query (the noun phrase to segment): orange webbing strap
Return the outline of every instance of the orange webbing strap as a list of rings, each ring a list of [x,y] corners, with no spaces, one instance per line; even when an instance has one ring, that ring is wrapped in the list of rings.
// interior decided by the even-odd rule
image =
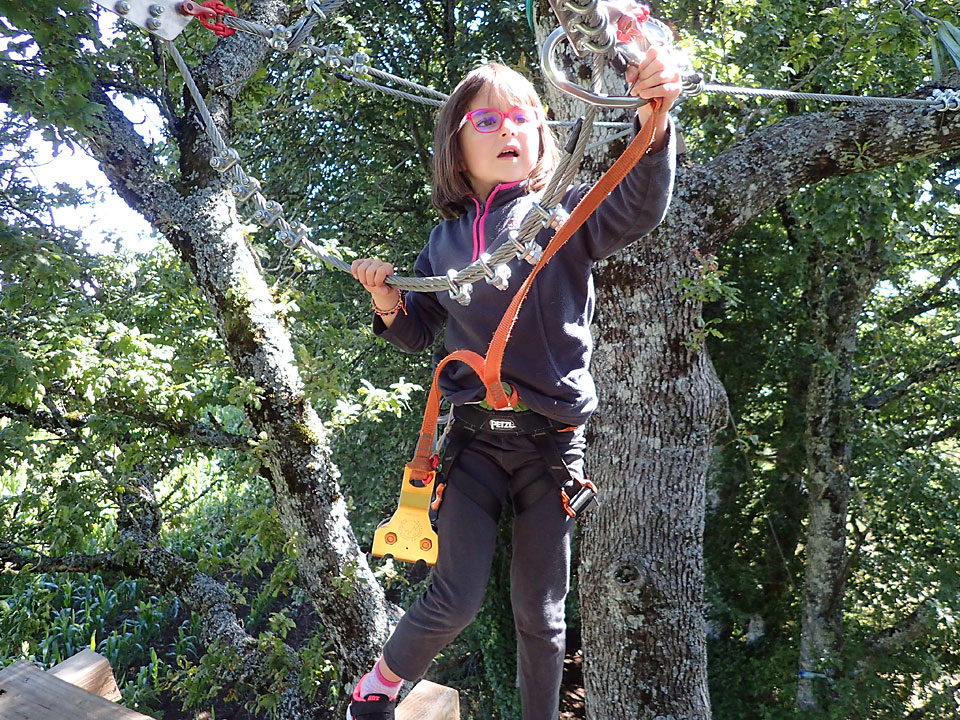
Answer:
[[[428,397],[417,447],[413,458],[407,466],[416,472],[425,473],[433,471],[435,468],[431,459],[435,435],[440,402],[440,395],[438,384],[441,371],[450,361],[460,361],[469,365],[479,377],[483,378],[484,366],[484,358],[474,351],[466,350],[458,350],[447,355],[438,363]]]
[[[517,401],[516,393],[508,399],[501,383],[500,372],[506,345],[517,318],[521,306],[538,272],[580,227],[648,150],[653,141],[654,129],[663,101],[658,98],[650,101],[653,113],[626,150],[582,199],[544,250],[541,258],[514,297],[494,334],[485,359],[483,380],[487,391],[486,401],[498,410],[512,407]]]
[[[441,371],[449,361],[466,362],[483,381],[486,387],[486,400],[496,409],[512,408],[520,399],[515,389],[508,397],[499,378],[504,351],[522,303],[539,271],[586,220],[646,152],[653,141],[655,121],[663,102],[659,98],[650,102],[654,113],[621,156],[582,199],[545,249],[540,260],[517,292],[496,330],[485,358],[475,352],[467,350],[454,351],[442,359],[436,368],[414,457],[407,467],[412,471],[424,477],[435,469],[431,456],[440,404],[438,382]]]

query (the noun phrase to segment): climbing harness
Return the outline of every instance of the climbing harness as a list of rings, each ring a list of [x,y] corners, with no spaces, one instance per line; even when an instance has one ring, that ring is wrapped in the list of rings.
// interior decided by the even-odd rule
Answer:
[[[399,508],[392,518],[376,531],[374,555],[389,554],[401,560],[436,561],[437,539],[427,516],[440,462],[434,446],[439,408],[438,378],[448,361],[465,362],[480,376],[486,389],[485,401],[497,412],[514,407],[519,399],[515,391],[505,391],[499,375],[505,346],[522,303],[536,275],[644,153],[652,140],[653,121],[645,124],[640,133],[568,217],[559,204],[588,147],[589,134],[596,122],[598,107],[637,107],[647,100],[600,93],[600,78],[607,63],[620,68],[639,59],[645,41],[673,46],[669,27],[651,18],[642,6],[606,0],[549,0],[561,26],[544,43],[540,62],[548,81],[566,93],[584,100],[588,106],[583,117],[574,124],[559,163],[535,205],[500,247],[460,270],[451,269],[443,276],[420,278],[389,276],[386,283],[399,289],[423,292],[447,292],[460,303],[469,304],[473,283],[482,279],[503,291],[509,287],[508,261],[523,259],[534,267],[514,297],[491,342],[486,358],[465,349],[448,354],[437,366],[414,458],[405,468]],[[329,265],[350,273],[350,265],[308,239],[309,230],[303,224],[287,222],[282,205],[261,195],[259,182],[244,172],[238,152],[227,145],[174,41],[194,16],[217,36],[227,37],[238,31],[262,37],[276,51],[293,52],[319,58],[323,65],[362,87],[433,105],[442,104],[447,95],[370,66],[368,57],[360,53],[346,58],[338,45],[316,45],[308,41],[314,27],[344,0],[305,0],[307,13],[292,26],[269,26],[242,19],[220,0],[92,0],[161,39],[179,69],[216,153],[209,163],[217,172],[230,174],[232,191],[240,203],[254,202],[253,222],[278,229],[277,239],[291,250],[301,246]],[[681,58],[684,97],[709,92],[850,103],[861,102],[922,107],[924,112],[960,110],[960,96],[952,89],[936,90],[926,99],[857,97],[723,86],[704,83],[689,61]],[[567,80],[554,61],[554,50],[565,37],[578,57],[589,55],[592,83],[589,90]],[[558,489],[565,511],[573,517],[591,503],[597,489],[586,479]],[[535,238],[544,227],[557,230],[545,249],[540,247]],[[364,76],[398,84],[407,90],[399,90],[369,81]],[[913,11],[911,0],[899,0],[906,10]],[[669,110],[654,100],[655,113]]]
[[[569,471],[558,449],[556,438],[559,433],[571,432],[577,429],[530,411],[521,412],[486,410],[474,403],[453,408],[453,422],[447,438],[441,445],[443,449],[436,478],[435,498],[430,507],[435,512],[440,508],[446,484],[451,483],[457,458],[480,431],[511,436],[529,436],[545,461],[549,477],[541,476],[516,492],[511,500],[515,515],[520,515],[554,489],[559,492],[564,510],[570,517],[575,518],[587,509],[596,498],[597,488],[589,479],[576,477]],[[499,499],[485,486],[468,473],[462,472],[456,475],[456,486],[495,521],[499,518],[501,508]]]

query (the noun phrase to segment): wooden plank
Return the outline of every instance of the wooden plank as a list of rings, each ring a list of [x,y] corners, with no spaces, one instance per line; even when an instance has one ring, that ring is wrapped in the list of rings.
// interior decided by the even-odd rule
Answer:
[[[62,720],[69,718],[88,720],[153,720],[147,716],[128,709],[90,693],[43,671],[26,661],[20,661],[0,671],[0,720]]]
[[[122,699],[112,668],[107,658],[89,649],[84,649],[79,653],[48,670],[48,673],[82,689],[113,702],[117,702]]]
[[[398,706],[396,710],[396,720],[460,720],[459,703],[459,696],[456,690],[425,680],[421,680]]]

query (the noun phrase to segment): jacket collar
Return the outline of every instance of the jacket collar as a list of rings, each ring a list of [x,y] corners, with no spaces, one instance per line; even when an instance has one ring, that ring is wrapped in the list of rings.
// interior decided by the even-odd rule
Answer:
[[[487,205],[480,202],[476,196],[471,195],[462,203],[468,217],[483,213],[485,209],[492,210],[505,204],[527,193],[527,180],[513,183],[501,183],[494,187],[487,199]]]

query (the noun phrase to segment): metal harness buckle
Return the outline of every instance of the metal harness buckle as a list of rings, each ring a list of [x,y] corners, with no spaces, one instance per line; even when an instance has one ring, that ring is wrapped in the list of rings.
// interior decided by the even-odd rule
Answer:
[[[598,491],[593,482],[585,478],[581,480],[574,478],[573,483],[579,483],[579,487],[574,493],[572,497],[567,494],[566,489],[561,489],[560,493],[564,509],[568,516],[575,518],[591,507],[596,500]]]

